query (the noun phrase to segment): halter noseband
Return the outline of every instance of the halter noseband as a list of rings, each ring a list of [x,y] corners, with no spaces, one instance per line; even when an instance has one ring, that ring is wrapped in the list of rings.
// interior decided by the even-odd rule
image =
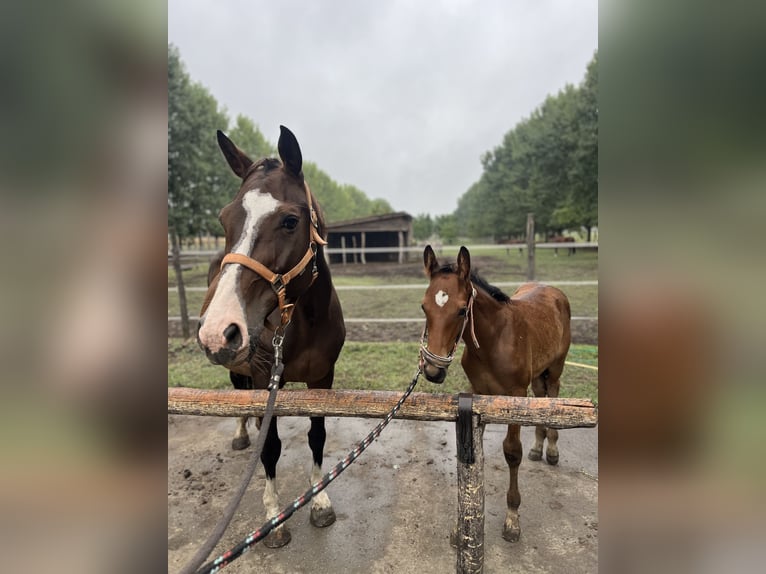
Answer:
[[[452,349],[447,356],[441,356],[430,351],[427,346],[427,338],[428,334],[427,323],[424,327],[421,337],[420,348],[420,366],[421,370],[426,362],[435,367],[442,369],[448,368],[453,360],[454,356],[467,325],[470,319],[471,329],[470,329],[472,340],[476,348],[480,348],[474,331],[473,306],[477,292],[471,283],[471,294],[468,301],[462,327],[456,338]]]
[[[290,281],[303,274],[309,263],[313,261],[311,284],[313,284],[318,274],[316,262],[317,245],[327,245],[326,241],[320,235],[318,229],[317,215],[313,205],[311,193],[308,183],[304,181],[308,206],[310,214],[310,239],[308,248],[302,259],[291,269],[283,274],[275,273],[258,261],[246,255],[235,253],[229,253],[224,256],[221,265],[221,269],[228,264],[239,264],[251,270],[264,279],[268,281],[278,298],[281,320],[281,326],[285,327],[290,322],[295,304],[286,302],[286,288]]]

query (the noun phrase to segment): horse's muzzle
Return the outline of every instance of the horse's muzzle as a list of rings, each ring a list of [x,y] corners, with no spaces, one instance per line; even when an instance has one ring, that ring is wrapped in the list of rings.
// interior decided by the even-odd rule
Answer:
[[[446,378],[447,372],[446,368],[437,367],[431,364],[426,361],[423,366],[423,373],[428,381],[437,384],[443,383]]]
[[[197,342],[201,349],[204,350],[209,361],[214,364],[226,366],[231,364],[242,358],[242,354],[247,352],[246,345],[247,341],[243,336],[243,330],[236,323],[231,323],[218,334],[207,332],[203,329],[203,321],[200,321],[197,332]]]

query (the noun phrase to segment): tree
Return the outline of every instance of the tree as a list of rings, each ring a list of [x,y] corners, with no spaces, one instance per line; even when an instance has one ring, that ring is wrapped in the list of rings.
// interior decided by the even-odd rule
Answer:
[[[545,235],[583,226],[590,230],[597,222],[598,115],[597,104],[597,53],[589,64],[584,81],[577,87],[567,85],[555,95],[548,96],[542,104],[505,134],[502,143],[481,157],[483,174],[459,200],[455,215],[459,230],[473,236],[494,235],[495,239],[518,237],[525,233],[527,212],[533,212],[537,231]]]
[[[454,214],[449,214],[436,217],[434,224],[435,231],[444,242],[451,244],[455,242],[458,236],[458,231],[457,220]]]
[[[183,335],[189,337],[190,333],[185,291],[180,264],[180,245],[183,240],[209,230],[217,223],[217,214],[226,201],[226,188],[230,180],[224,179],[219,164],[219,154],[215,141],[215,129],[226,129],[228,122],[226,117],[219,109],[216,101],[203,86],[192,82],[184,68],[177,49],[169,44],[168,51],[168,229],[171,238],[173,263],[178,283]]]
[[[598,54],[596,53],[588,66],[585,78],[579,89],[576,111],[579,130],[579,135],[570,168],[569,177],[572,183],[572,202],[579,214],[580,224],[587,228],[587,240],[591,241],[592,228],[598,224]]]
[[[433,220],[429,214],[420,214],[413,219],[413,235],[416,240],[423,241],[430,238],[434,231],[434,224]]]

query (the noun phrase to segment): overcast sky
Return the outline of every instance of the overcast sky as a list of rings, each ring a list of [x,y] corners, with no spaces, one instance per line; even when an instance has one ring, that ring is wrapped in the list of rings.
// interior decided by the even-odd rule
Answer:
[[[169,0],[169,42],[176,45],[191,77],[206,86],[233,119],[239,112],[253,119],[267,138],[275,145],[281,123],[295,132],[306,160],[313,161],[339,183],[353,184],[372,198],[386,198],[395,210],[436,215],[453,212],[461,195],[482,175],[480,156],[500,144],[505,133],[542,103],[547,94],[555,93],[567,83],[579,84],[598,44],[598,0],[447,0],[435,1],[413,0],[278,0]]]

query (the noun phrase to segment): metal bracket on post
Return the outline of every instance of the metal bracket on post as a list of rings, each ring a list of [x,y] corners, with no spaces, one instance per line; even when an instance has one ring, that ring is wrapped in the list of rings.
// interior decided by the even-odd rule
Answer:
[[[457,455],[459,463],[470,464],[474,464],[475,460],[475,455],[473,441],[472,414],[473,395],[469,393],[460,393],[458,397],[457,428]]]

